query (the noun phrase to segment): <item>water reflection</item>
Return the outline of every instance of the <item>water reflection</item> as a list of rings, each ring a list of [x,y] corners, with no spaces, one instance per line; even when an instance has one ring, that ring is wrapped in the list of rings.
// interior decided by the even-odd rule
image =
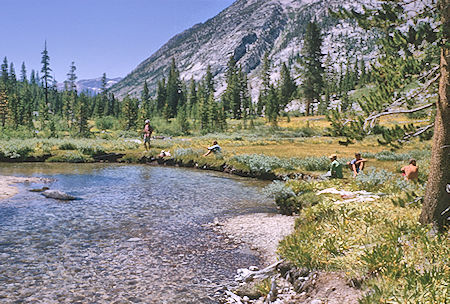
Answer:
[[[65,203],[47,199],[38,194],[25,191],[10,199],[0,203],[0,302],[5,303],[29,302],[46,303],[216,303],[213,295],[220,283],[231,281],[237,268],[257,263],[256,257],[245,248],[239,247],[203,226],[214,217],[256,211],[273,211],[273,204],[264,198],[260,191],[263,183],[214,173],[183,169],[144,166],[89,164],[82,165],[54,164],[2,164],[0,168],[0,174],[45,176],[52,178],[51,189],[58,189],[83,198],[82,200]]]

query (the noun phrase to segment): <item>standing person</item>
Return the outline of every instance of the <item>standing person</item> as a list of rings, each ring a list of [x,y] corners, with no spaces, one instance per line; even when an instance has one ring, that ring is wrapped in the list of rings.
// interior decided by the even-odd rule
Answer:
[[[220,153],[221,151],[221,147],[219,146],[217,141],[214,141],[212,146],[211,147],[207,147],[208,151],[202,156],[207,156],[212,153]]]
[[[331,162],[330,167],[330,177],[333,178],[337,178],[341,179],[343,178],[343,174],[342,165],[337,159],[337,155],[335,154],[333,154],[329,156]]]
[[[367,161],[366,159],[361,158],[361,153],[357,152],[359,153],[355,153],[355,159],[352,160],[349,164],[355,178],[361,171],[363,171],[365,164]]]
[[[150,148],[150,141],[153,130],[153,129],[150,125],[150,120],[146,119],[148,120],[145,120],[145,125],[143,130],[144,136],[143,135],[144,142],[144,146],[147,152]]]
[[[401,170],[402,174],[404,175],[406,180],[413,180],[417,181],[418,179],[418,167],[415,159],[411,158],[409,161],[409,165],[402,167]]]

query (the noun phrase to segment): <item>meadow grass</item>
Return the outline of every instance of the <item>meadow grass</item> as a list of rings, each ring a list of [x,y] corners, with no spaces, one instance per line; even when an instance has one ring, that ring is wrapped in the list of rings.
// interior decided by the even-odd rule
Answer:
[[[423,194],[423,185],[409,183],[405,186],[404,181],[393,175],[382,174],[378,176],[372,175],[366,179],[349,181],[335,180],[309,183],[294,181],[288,182],[286,186],[299,196],[293,198],[299,200],[305,191],[313,192],[331,187],[349,190],[367,190],[380,191],[390,194],[373,201],[340,203],[343,198],[333,195],[323,195],[311,205],[301,204],[301,211],[296,223],[295,232],[280,243],[279,250],[280,254],[299,267],[307,267],[313,270],[340,271],[346,274],[347,278],[357,285],[361,284],[366,292],[360,303],[447,303],[449,299],[450,257],[450,241],[447,234],[434,236],[430,231],[430,227],[421,225],[417,221],[420,211],[420,204],[394,204],[393,200],[402,196],[405,191],[415,191]]]

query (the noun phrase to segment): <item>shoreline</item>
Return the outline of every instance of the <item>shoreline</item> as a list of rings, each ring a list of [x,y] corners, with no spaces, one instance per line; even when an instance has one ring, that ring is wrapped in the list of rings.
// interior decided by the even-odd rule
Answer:
[[[18,187],[13,184],[24,183],[41,183],[46,181],[47,180],[43,178],[31,177],[24,177],[8,176],[0,175],[0,201],[11,197],[19,193],[19,191]]]
[[[256,251],[259,256],[264,267],[277,262],[279,258],[277,252],[278,243],[285,237],[293,233],[296,217],[283,215],[276,213],[250,213],[252,214],[238,215],[223,219],[219,222],[215,223],[215,231],[225,234],[239,244],[244,244],[250,247],[250,249]]]

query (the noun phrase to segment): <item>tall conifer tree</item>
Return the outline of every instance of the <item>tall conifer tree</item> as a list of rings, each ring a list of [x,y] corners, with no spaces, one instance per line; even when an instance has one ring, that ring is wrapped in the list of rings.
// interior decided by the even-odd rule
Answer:
[[[310,115],[312,106],[315,103],[320,102],[323,85],[323,78],[322,55],[321,51],[322,39],[320,30],[316,21],[312,21],[307,24],[306,31],[304,38],[304,43],[302,51],[302,55],[300,62],[302,67],[303,81],[301,85],[306,102],[306,115]]]

